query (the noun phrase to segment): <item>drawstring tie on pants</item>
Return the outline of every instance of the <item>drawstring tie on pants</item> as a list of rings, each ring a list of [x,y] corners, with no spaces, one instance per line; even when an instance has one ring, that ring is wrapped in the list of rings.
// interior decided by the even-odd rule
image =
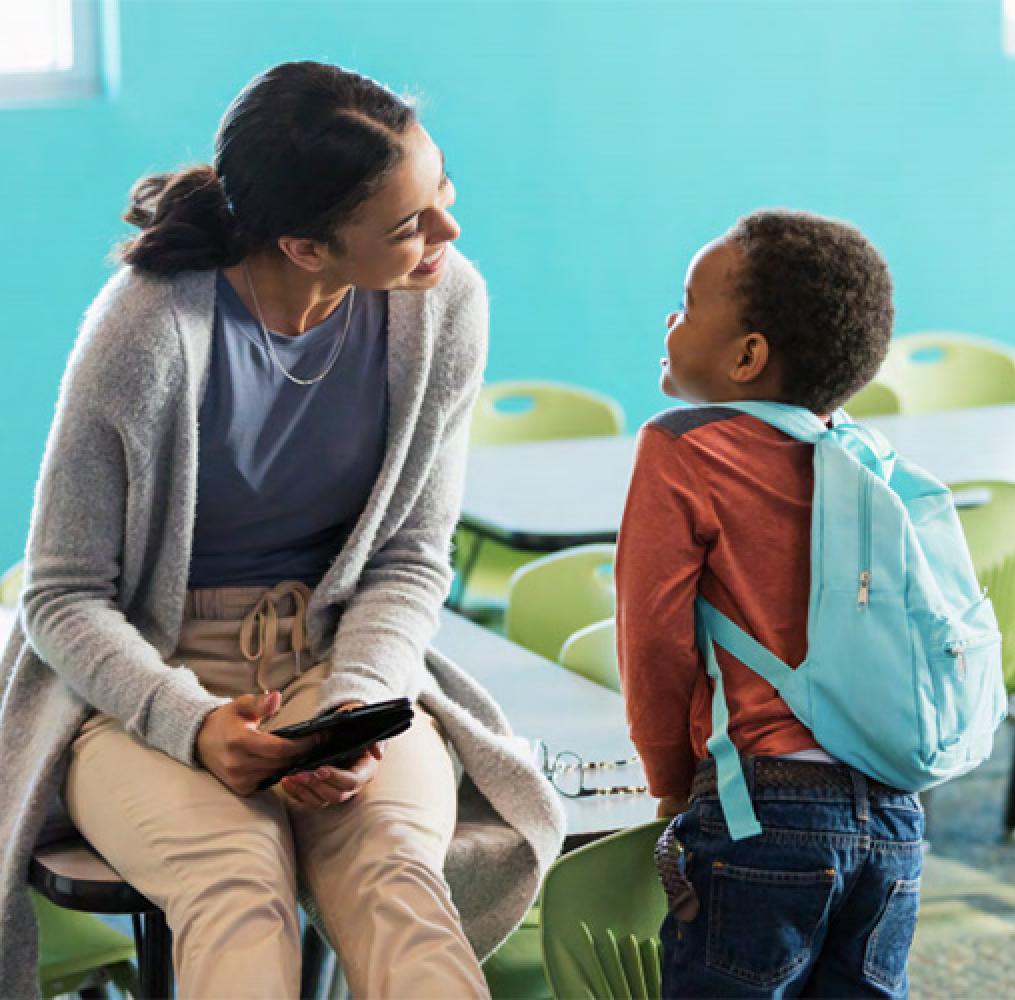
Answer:
[[[265,592],[244,618],[241,624],[239,640],[241,652],[247,661],[256,664],[256,684],[265,693],[269,690],[261,675],[271,664],[277,653],[279,618],[278,606],[284,598],[291,596],[294,607],[290,640],[290,646],[295,658],[297,674],[302,673],[301,654],[307,647],[306,628],[306,612],[312,590],[300,581],[284,581]]]

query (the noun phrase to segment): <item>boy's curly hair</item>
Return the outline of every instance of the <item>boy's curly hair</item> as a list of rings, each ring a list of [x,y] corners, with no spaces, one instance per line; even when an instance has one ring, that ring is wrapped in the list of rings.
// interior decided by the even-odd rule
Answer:
[[[746,330],[764,333],[782,368],[782,400],[825,414],[843,404],[873,378],[885,357],[891,337],[894,313],[891,276],[882,255],[858,229],[842,221],[792,210],[759,210],[740,219],[728,233],[744,250],[745,264],[739,280],[742,321]]]

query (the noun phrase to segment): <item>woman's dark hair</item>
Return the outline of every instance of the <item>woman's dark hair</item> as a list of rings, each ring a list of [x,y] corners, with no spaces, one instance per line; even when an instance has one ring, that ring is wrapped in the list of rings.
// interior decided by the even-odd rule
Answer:
[[[892,281],[886,262],[871,242],[855,227],[838,220],[790,210],[760,210],[740,219],[728,234],[744,250],[745,264],[739,277],[740,311],[744,329],[764,333],[782,369],[782,400],[825,414],[841,405],[875,376],[887,352],[893,325]]]
[[[168,276],[185,270],[206,270],[236,264],[249,252],[273,246],[282,235],[314,239],[340,249],[335,232],[378,187],[403,154],[398,139],[417,120],[412,106],[379,83],[336,66],[312,62],[293,62],[276,66],[251,81],[227,108],[217,132],[213,164],[144,177],[134,185],[124,219],[143,231],[119,247],[121,260],[145,272]]]

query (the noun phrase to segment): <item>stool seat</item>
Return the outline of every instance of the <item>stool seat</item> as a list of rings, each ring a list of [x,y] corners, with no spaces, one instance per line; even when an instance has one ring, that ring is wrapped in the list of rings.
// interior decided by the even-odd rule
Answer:
[[[159,908],[122,879],[94,849],[79,835],[36,849],[31,860],[28,883],[42,895],[57,905],[70,909],[109,914],[136,914],[157,912]]]
[[[171,936],[160,909],[126,882],[91,846],[79,833],[61,831],[60,837],[49,840],[45,835],[33,853],[29,868],[28,883],[45,899],[68,910],[110,914],[132,914],[134,919],[135,941],[140,970],[140,996],[146,1000],[159,1000],[170,996],[172,979]],[[144,926],[142,930],[140,915],[144,915]]]

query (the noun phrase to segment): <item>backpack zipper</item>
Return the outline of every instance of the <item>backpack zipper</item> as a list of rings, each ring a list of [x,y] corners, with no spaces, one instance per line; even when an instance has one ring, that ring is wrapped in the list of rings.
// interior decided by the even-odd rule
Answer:
[[[956,669],[959,677],[963,678],[966,676],[967,668],[965,653],[965,641],[955,641],[949,643],[946,648],[948,653],[955,658]]]
[[[869,475],[864,474],[861,487],[860,500],[860,516],[859,531],[860,547],[859,560],[860,568],[857,598],[857,606],[861,609],[866,609],[870,600],[871,570],[871,519],[870,515],[871,483]]]

